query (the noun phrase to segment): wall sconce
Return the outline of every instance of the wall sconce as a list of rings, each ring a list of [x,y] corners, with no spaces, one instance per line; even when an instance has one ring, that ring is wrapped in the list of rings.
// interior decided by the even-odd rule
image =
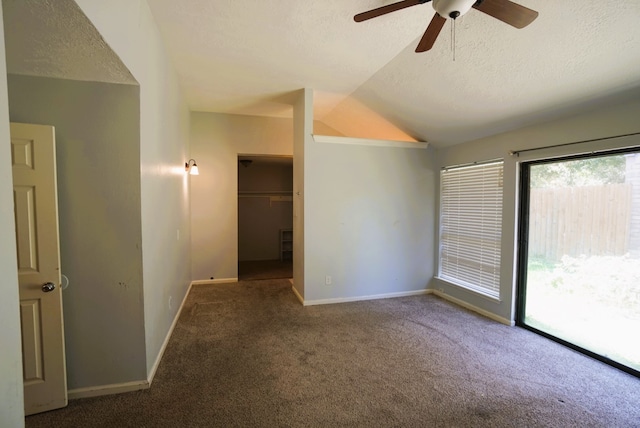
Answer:
[[[199,175],[199,172],[198,167],[195,160],[194,159],[190,159],[186,164],[185,162],[185,171],[189,172],[190,175]]]

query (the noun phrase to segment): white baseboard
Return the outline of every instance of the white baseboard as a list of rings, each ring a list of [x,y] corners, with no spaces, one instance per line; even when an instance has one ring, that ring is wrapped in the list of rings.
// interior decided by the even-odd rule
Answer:
[[[147,380],[134,381],[115,384],[104,385],[73,389],[68,391],[68,399],[74,399],[85,398],[116,394],[129,392],[146,389],[150,388],[161,360],[171,337],[192,286],[192,284],[190,284],[181,303],[163,343],[151,371],[149,372]]]
[[[191,285],[208,285],[212,284],[229,283],[236,283],[238,282],[238,278],[219,278],[221,279],[205,280],[195,280],[191,282]]]
[[[405,292],[392,293],[344,298],[321,299],[315,300],[304,300],[294,287],[291,287],[294,293],[304,306],[309,306],[341,303],[381,299],[422,295],[433,294],[459,306],[463,307],[488,318],[506,325],[514,326],[515,322],[470,304],[464,301],[441,292],[439,290],[429,289]]]
[[[424,290],[420,290],[404,292],[399,292],[382,294],[352,297],[311,300],[303,300],[303,306],[309,306],[342,303],[360,301],[373,300],[391,298],[403,297],[429,294],[433,291],[425,288]]]
[[[291,282],[293,292],[297,298],[303,306],[305,305],[304,300],[304,299],[300,294],[293,284],[293,280],[292,279],[288,280]]]
[[[151,385],[155,376],[157,370],[165,351],[181,313],[187,298],[191,290],[193,283],[190,283],[185,294],[178,310],[168,331],[164,341],[159,352],[151,370],[149,373],[147,378],[149,386]]]
[[[439,297],[477,313],[491,319],[506,325],[513,326],[515,325],[515,322],[513,321],[477,307],[466,302],[446,294],[438,290],[430,290],[430,292]]]
[[[74,399],[85,398],[116,394],[147,389],[150,387],[150,383],[146,380],[139,380],[141,381],[136,381],[104,385],[82,388],[73,389],[68,391],[68,399]]]

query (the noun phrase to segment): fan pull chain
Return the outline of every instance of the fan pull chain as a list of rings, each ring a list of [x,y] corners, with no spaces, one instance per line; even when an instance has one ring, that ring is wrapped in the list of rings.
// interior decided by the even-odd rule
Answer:
[[[454,50],[454,30],[455,20],[451,19],[450,34],[450,49],[452,53]]]
[[[456,19],[454,18],[450,20],[452,21],[451,28],[451,48],[453,59],[454,62],[455,60],[456,46],[456,28],[455,30],[456,24]]]

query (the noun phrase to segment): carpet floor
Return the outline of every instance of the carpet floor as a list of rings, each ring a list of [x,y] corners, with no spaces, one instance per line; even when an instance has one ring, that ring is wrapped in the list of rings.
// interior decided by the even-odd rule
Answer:
[[[523,329],[502,325],[430,295],[309,307],[302,307],[293,295],[288,279],[196,286],[191,290],[150,390],[72,401],[67,408],[25,418],[27,428],[48,427],[640,427],[640,380]]]

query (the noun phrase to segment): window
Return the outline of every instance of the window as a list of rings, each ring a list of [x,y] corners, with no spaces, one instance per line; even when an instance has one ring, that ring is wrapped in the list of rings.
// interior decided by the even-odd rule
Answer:
[[[524,162],[521,167],[520,242],[525,243],[519,250],[518,313],[516,322],[520,325],[640,377],[640,342],[637,335],[640,330],[640,151],[633,149],[614,152]]]
[[[447,168],[441,171],[440,239],[439,278],[494,298],[499,299],[503,184],[503,161],[497,161],[478,165]]]

